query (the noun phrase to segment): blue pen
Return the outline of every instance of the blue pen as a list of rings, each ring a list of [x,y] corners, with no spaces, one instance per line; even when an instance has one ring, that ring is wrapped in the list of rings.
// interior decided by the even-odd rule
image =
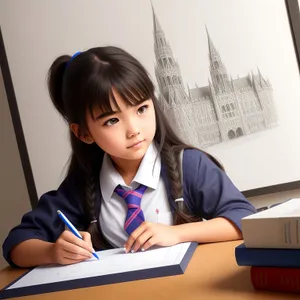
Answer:
[[[83,239],[81,235],[78,231],[74,226],[63,213],[59,210],[57,212],[59,216],[65,224],[71,231],[74,235],[81,239]],[[94,252],[92,253],[96,259],[100,260],[99,259],[98,255]]]

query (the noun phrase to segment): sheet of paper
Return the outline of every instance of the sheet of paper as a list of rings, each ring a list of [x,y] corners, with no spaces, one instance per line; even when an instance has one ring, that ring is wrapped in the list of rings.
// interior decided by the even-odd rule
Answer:
[[[120,273],[132,271],[179,264],[184,256],[190,245],[190,243],[183,243],[169,247],[157,247],[151,248],[143,252],[131,253],[125,253],[124,250],[119,248],[97,252],[100,259],[98,260],[94,258],[75,264],[66,266],[56,265],[50,265],[37,267],[31,271],[7,289],[13,289],[23,287],[71,280],[83,278],[94,277],[104,275]]]

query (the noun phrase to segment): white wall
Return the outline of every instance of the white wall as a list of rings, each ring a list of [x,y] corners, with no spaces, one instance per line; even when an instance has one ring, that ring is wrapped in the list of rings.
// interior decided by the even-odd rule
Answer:
[[[23,214],[31,208],[27,189],[17,144],[11,117],[10,113],[1,70],[0,68],[0,143],[1,154],[0,157],[0,189],[1,193],[0,204],[0,244],[1,246],[10,229],[19,223]],[[6,263],[0,254],[0,269],[6,265]]]
[[[187,0],[152,0],[153,4],[182,69],[183,76],[189,83],[198,75],[200,83],[207,84],[207,66],[202,65],[200,57],[207,59],[204,24],[208,25],[214,38],[218,37],[215,43],[222,49],[223,57],[234,76],[239,72],[244,73],[258,64],[268,71],[268,75],[279,91],[278,102],[282,126],[278,129],[283,133],[272,136],[272,144],[263,142],[268,133],[252,136],[248,146],[239,142],[211,150],[223,161],[230,176],[240,189],[245,189],[281,183],[288,181],[299,180],[300,158],[300,139],[296,137],[300,123],[298,115],[300,104],[298,100],[300,96],[299,73],[290,36],[284,1],[265,0],[231,1],[232,6],[229,10],[228,1],[218,0],[209,1]],[[46,87],[46,73],[51,63],[58,55],[69,54],[95,46],[111,44],[123,47],[141,60],[155,80],[154,71],[153,34],[151,2],[136,0],[90,0],[86,1],[74,0],[28,0],[24,1],[10,0],[1,0],[0,5],[0,20],[8,58],[36,186],[39,195],[51,189],[55,189],[62,180],[70,149],[67,136],[67,128],[50,103]],[[226,25],[228,30],[226,35],[221,31]],[[264,147],[259,146],[258,139],[264,143]],[[193,65],[198,65],[196,74]],[[191,55],[195,60],[189,60]],[[222,13],[226,8],[227,14]],[[212,12],[205,15],[205,11]]]

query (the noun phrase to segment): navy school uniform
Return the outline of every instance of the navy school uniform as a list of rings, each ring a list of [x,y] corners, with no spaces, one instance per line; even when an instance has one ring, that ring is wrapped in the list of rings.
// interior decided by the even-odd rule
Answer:
[[[183,197],[186,204],[191,213],[207,220],[218,217],[223,217],[228,219],[241,230],[241,219],[256,212],[255,208],[242,194],[235,186],[224,172],[213,163],[205,154],[198,150],[190,149],[184,150],[182,166],[183,174]],[[10,258],[10,251],[16,245],[28,239],[38,239],[50,242],[55,242],[64,230],[65,226],[58,217],[57,210],[62,210],[77,229],[85,231],[88,228],[90,221],[85,215],[83,206],[79,195],[78,188],[72,175],[69,175],[62,183],[56,191],[51,191],[41,196],[36,208],[24,215],[20,224],[12,229],[3,243],[3,255],[9,264],[14,265]],[[161,175],[165,183],[171,210],[174,205],[174,200],[170,195],[170,187],[163,163],[162,162]],[[99,184],[97,185],[97,216],[100,216],[101,202],[101,194]]]

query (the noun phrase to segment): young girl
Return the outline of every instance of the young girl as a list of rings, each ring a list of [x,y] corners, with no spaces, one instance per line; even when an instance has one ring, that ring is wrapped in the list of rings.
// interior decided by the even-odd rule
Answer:
[[[25,267],[54,263],[65,264],[76,263],[91,257],[93,251],[115,247],[124,247],[125,252],[145,251],[153,245],[168,246],[187,241],[205,243],[241,239],[241,218],[256,212],[255,208],[251,205],[232,183],[223,170],[221,165],[211,156],[182,142],[177,136],[163,114],[155,97],[154,86],[143,66],[133,57],[123,50],[115,47],[100,47],[70,56],[66,55],[56,58],[49,71],[48,84],[51,98],[55,106],[69,125],[72,150],[72,155],[67,176],[58,189],[42,195],[36,208],[24,215],[20,224],[11,230],[3,245],[4,256],[11,265]],[[83,241],[66,229],[56,211],[60,209],[82,234]]]

